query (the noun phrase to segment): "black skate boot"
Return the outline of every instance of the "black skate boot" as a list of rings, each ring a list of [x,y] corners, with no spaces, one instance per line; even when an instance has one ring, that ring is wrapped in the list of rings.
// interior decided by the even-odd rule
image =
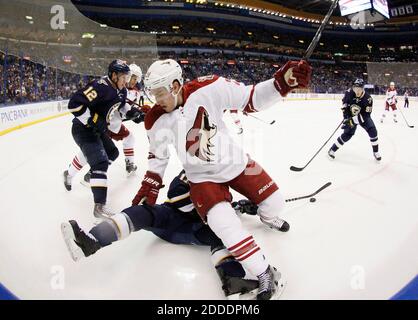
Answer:
[[[280,271],[279,273],[275,267],[269,266],[263,273],[258,276],[259,282],[259,288],[257,296],[257,300],[273,300],[278,299],[283,292],[286,284],[282,277]]]
[[[101,246],[97,240],[89,233],[87,233],[79,227],[76,221],[72,220],[61,224],[61,231],[65,242],[73,260],[78,261],[83,258],[87,257],[93,254],[98,250],[101,249]]]
[[[277,230],[282,232],[286,232],[289,231],[290,227],[290,225],[284,220],[277,217],[270,219],[266,219],[260,216],[260,218],[261,222],[268,226],[272,229]]]
[[[72,190],[72,186],[71,179],[69,176],[68,170],[65,170],[63,174],[64,181],[64,185],[67,191],[71,191]]]
[[[84,176],[84,182],[88,184],[90,184],[90,181],[92,173],[90,169]]]
[[[380,162],[382,158],[381,157],[379,152],[374,152],[374,156],[376,160],[376,161]]]
[[[128,175],[129,175],[136,171],[137,170],[137,166],[132,162],[127,159],[125,159],[126,169]]]
[[[259,283],[257,280],[245,279],[241,277],[230,276],[226,274],[222,267],[216,267],[216,270],[222,282],[222,289],[225,295],[228,300],[254,300],[256,296]]]
[[[328,155],[329,159],[334,160],[335,158],[335,150],[334,152],[331,148],[328,152]]]

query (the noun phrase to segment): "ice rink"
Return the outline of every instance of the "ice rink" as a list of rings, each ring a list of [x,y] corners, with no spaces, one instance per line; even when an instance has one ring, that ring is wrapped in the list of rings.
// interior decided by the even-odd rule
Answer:
[[[303,172],[291,172],[290,165],[303,166],[330,135],[341,120],[340,101],[327,100],[307,101],[287,101],[256,116],[269,121],[275,119],[276,123],[270,126],[255,119],[241,115],[245,133],[239,137],[228,113],[224,117],[236,139],[274,178],[286,198],[309,194],[330,180],[333,185],[318,195],[315,204],[307,199],[288,203],[282,217],[291,224],[289,233],[279,233],[269,229],[253,216],[243,216],[243,223],[255,237],[271,264],[279,268],[289,283],[281,299],[389,299],[416,275],[418,268],[418,187],[418,128],[408,128],[400,114],[396,125],[389,116],[382,125],[379,120],[383,110],[383,100],[376,99],[373,115],[379,135],[381,163],[375,162],[367,133],[360,127],[350,142],[337,152],[335,161],[328,160],[326,152],[338,134]],[[70,133],[72,115],[68,115],[0,136],[1,162],[0,169],[0,282],[21,299],[224,299],[220,283],[210,260],[210,249],[206,247],[172,245],[145,231],[140,231],[78,263],[73,262],[61,237],[60,223],[75,218],[87,231],[93,224],[91,191],[79,183],[87,169],[74,179],[72,192],[64,190],[62,174],[78,150]],[[126,178],[121,143],[117,143],[121,152],[120,157],[109,169],[109,204],[112,209],[121,210],[129,206],[147,168],[148,143],[143,124],[127,123],[136,136],[136,156],[139,169],[136,175]],[[174,151],[164,181],[166,186],[181,168]],[[418,102],[411,101],[410,109],[401,109],[411,124],[418,125]],[[166,188],[160,191],[159,201],[165,201]]]

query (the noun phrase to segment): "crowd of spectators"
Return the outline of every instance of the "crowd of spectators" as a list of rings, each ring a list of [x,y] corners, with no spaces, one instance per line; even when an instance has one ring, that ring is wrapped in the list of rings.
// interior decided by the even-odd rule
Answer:
[[[6,105],[62,99],[68,99],[74,91],[82,87],[95,77],[68,72],[54,67],[50,67],[11,55],[6,55],[0,51],[0,105]],[[160,58],[171,58],[177,60],[183,67],[185,80],[190,80],[203,75],[215,74],[240,81],[246,84],[251,84],[263,81],[271,78],[275,71],[287,61],[288,57],[280,56],[271,57],[260,55],[249,55],[243,52],[241,54],[227,53],[221,50],[214,50],[210,52],[200,52],[191,50],[178,53],[171,51],[160,52]],[[358,77],[368,80],[368,67],[366,63],[357,63],[349,62],[341,63],[318,61],[310,61],[313,68],[313,74],[309,92],[320,93],[343,93],[351,84],[354,79]],[[413,96],[418,96],[417,74],[412,77],[408,77],[408,87],[398,87],[399,94],[403,94],[406,89]],[[370,92],[376,94],[383,94],[387,87],[386,81],[382,81]],[[395,79],[403,79],[408,75],[402,74]],[[149,65],[141,65],[144,70]],[[391,76],[390,81],[394,81]]]
[[[131,30],[148,33],[153,32],[157,34],[158,45],[179,45],[187,47],[193,47],[197,41],[221,49],[237,48],[242,49],[254,49],[258,51],[268,51],[274,53],[282,53],[284,49],[299,57],[303,54],[313,37],[314,33],[287,31],[281,28],[255,23],[246,23],[238,21],[212,20],[204,18],[196,19],[185,17],[181,18],[165,17],[153,18],[149,17],[133,18],[121,17],[117,19],[100,15],[89,14],[91,19],[120,29]],[[417,61],[418,48],[414,36],[397,37],[380,35],[373,37],[369,35],[335,34],[324,32],[321,38],[321,43],[314,53],[314,57],[319,58],[331,57],[336,53],[342,53],[346,60],[361,61],[384,61],[389,58],[399,61]],[[413,49],[401,50],[401,46],[411,46]],[[388,47],[394,50],[380,50]],[[132,30],[132,25],[138,26]]]
[[[56,68],[50,67],[11,55],[6,55],[0,51],[0,105],[20,104],[34,102],[68,99],[74,91],[84,86],[93,77],[66,72]]]

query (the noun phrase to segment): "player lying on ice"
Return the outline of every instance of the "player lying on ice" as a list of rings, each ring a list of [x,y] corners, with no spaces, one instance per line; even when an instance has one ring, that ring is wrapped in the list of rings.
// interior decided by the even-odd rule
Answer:
[[[62,224],[62,233],[73,260],[77,261],[92,254],[116,241],[126,238],[132,232],[143,230],[150,231],[160,238],[174,244],[182,244],[211,246],[211,259],[222,283],[222,288],[227,298],[232,299],[241,298],[245,299],[254,298],[258,285],[258,280],[249,279],[240,263],[227,251],[222,242],[200,218],[194,207],[189,194],[190,188],[183,170],[171,183],[167,194],[168,200],[161,204],[151,205],[144,204],[132,206],[98,224],[87,232],[80,228],[74,220]],[[247,213],[251,215],[256,215],[258,207],[247,200],[241,200],[232,204],[237,214]]]
[[[144,85],[148,96],[157,103],[145,116],[145,126],[150,144],[148,168],[139,191],[133,200],[133,205],[145,200],[150,205],[155,204],[159,190],[163,185],[162,179],[169,160],[168,146],[172,144],[175,148],[189,181],[191,199],[200,216],[222,241],[229,251],[259,282],[258,299],[264,300],[278,297],[284,289],[284,281],[280,273],[270,265],[252,236],[242,225],[230,204],[229,186],[259,206],[257,213],[263,223],[277,230],[282,230],[286,222],[279,218],[285,202],[277,185],[258,163],[253,160],[235,143],[222,119],[224,110],[237,110],[249,113],[264,110],[278,104],[287,93],[294,89],[307,87],[311,77],[311,68],[306,61],[289,61],[274,74],[272,79],[253,85],[245,85],[234,80],[213,75],[199,78],[183,84],[182,70],[179,64],[172,59],[155,61],[149,68],[144,79]]]

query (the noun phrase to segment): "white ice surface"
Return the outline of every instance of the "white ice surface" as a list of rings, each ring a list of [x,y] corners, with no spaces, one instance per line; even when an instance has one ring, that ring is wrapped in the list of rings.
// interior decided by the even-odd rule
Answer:
[[[374,161],[367,135],[361,127],[352,140],[336,153],[335,162],[326,159],[326,152],[332,141],[303,172],[290,172],[290,165],[303,166],[334,130],[341,119],[340,101],[288,101],[256,116],[276,123],[270,127],[252,118],[241,116],[245,135],[235,137],[275,180],[286,198],[308,194],[330,180],[333,185],[317,196],[315,204],[305,200],[289,203],[282,216],[292,225],[289,233],[278,233],[266,228],[256,217],[243,216],[243,223],[253,234],[270,262],[281,270],[289,282],[282,299],[388,299],[418,273],[418,187],[418,129],[407,128],[400,114],[396,125],[389,116],[383,125],[378,121],[383,110],[383,101],[377,99],[373,116],[379,133],[380,151],[383,159],[380,164]],[[22,299],[224,299],[219,280],[210,261],[209,248],[203,247],[172,245],[145,231],[140,231],[78,263],[73,262],[61,237],[60,223],[75,218],[83,228],[89,229],[93,224],[91,191],[79,183],[86,169],[75,178],[72,192],[65,191],[61,175],[78,149],[71,136],[71,116],[66,116],[9,133],[0,139],[0,282]],[[145,171],[148,144],[143,125],[129,124],[136,137],[136,151],[139,173],[126,179],[121,144],[117,143],[122,154],[109,170],[109,205],[118,211],[128,206],[136,192]],[[181,169],[178,160],[173,156],[164,179],[166,186]],[[418,124],[418,103],[412,102],[409,110],[401,109],[411,124]],[[234,126],[228,114],[224,118],[233,132]],[[165,199],[166,188],[160,191],[159,202]]]

